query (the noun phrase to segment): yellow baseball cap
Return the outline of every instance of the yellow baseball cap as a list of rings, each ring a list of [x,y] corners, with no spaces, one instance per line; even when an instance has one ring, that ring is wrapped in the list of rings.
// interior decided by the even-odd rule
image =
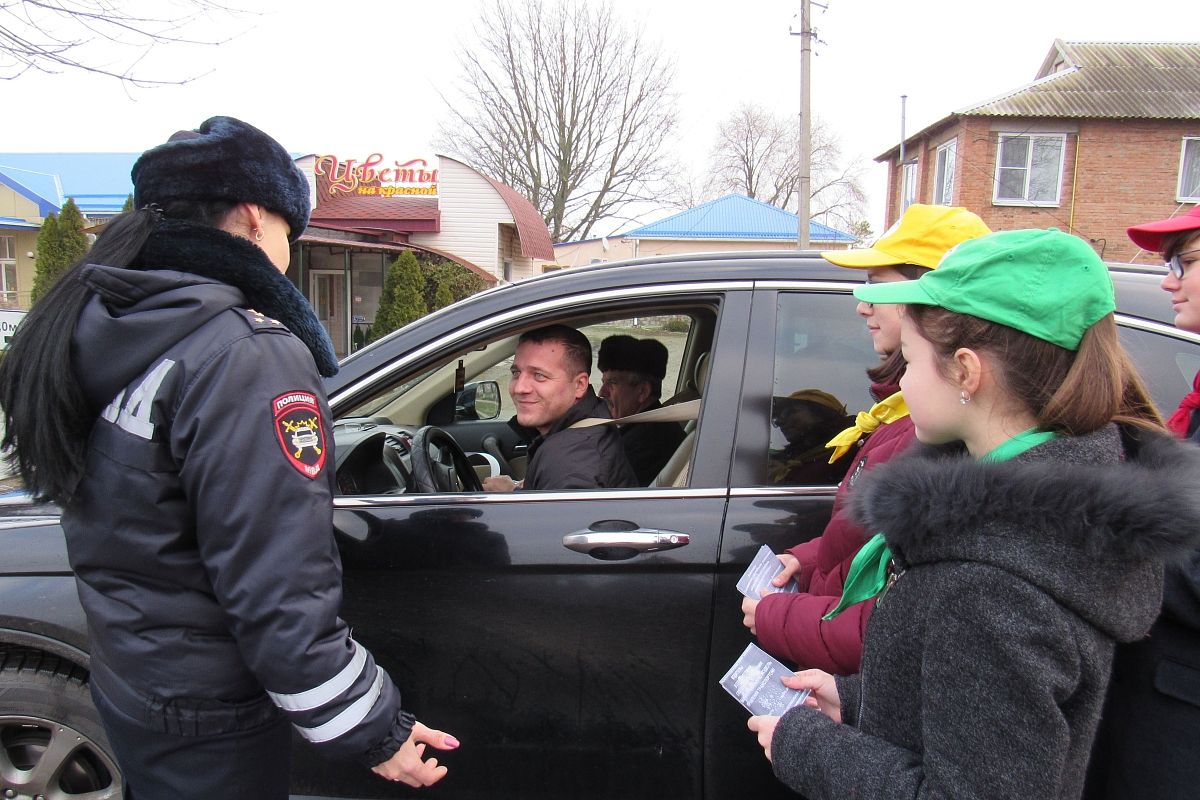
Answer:
[[[930,305],[1004,325],[1075,352],[1087,330],[1115,309],[1114,287],[1106,265],[1092,247],[1081,238],[1053,228],[1004,231],[968,241],[947,254],[939,268],[913,280],[856,286],[854,297],[871,304],[913,304]]]
[[[947,251],[964,241],[989,234],[990,230],[980,217],[964,208],[938,205],[914,204],[909,206],[897,222],[868,248],[820,252],[821,257],[838,266],[862,269],[903,265],[913,265],[934,270]]]
[[[845,405],[833,395],[820,389],[810,388],[793,392],[786,398],[789,400],[803,400],[824,406],[843,415],[847,413]]]

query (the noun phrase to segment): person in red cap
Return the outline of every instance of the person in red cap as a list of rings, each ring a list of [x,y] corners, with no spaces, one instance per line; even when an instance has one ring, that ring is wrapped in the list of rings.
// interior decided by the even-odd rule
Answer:
[[[1200,283],[1197,279],[1198,270],[1189,270],[1190,265],[1200,261],[1200,204],[1185,214],[1128,228],[1128,234],[1132,241],[1144,250],[1161,253],[1169,270],[1160,287],[1170,293],[1176,327],[1200,334]],[[1196,439],[1200,426],[1200,374],[1194,382],[1193,391],[1187,395],[1167,423],[1169,428],[1178,435]]]
[[[1200,550],[1193,550],[1187,560],[1170,565],[1166,568],[1162,610],[1147,638],[1117,647],[1107,703],[1092,755],[1085,798],[1099,800],[1133,797],[1155,800],[1193,796],[1200,785],[1200,760],[1195,759],[1195,744],[1200,738]],[[1200,334],[1200,205],[1184,214],[1130,227],[1127,235],[1142,249],[1161,253],[1169,269],[1160,286],[1170,294],[1177,328]],[[1200,375],[1166,425],[1178,436],[1200,444]]]

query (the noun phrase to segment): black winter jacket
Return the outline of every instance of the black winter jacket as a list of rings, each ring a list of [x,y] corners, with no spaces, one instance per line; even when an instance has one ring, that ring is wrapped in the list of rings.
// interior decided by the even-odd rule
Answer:
[[[774,771],[785,783],[812,800],[823,798],[1078,798],[1110,673],[1114,643],[1143,637],[1157,615],[1162,592],[1162,563],[1194,546],[1200,533],[1200,453],[1161,434],[1108,427],[1091,435],[1052,440],[1003,463],[982,463],[963,455],[925,447],[865,474],[849,501],[868,530],[884,531],[902,574],[880,598],[867,629],[860,675],[837,679],[844,724],[836,724],[815,710],[798,707],[783,717],[773,736]]]
[[[1140,800],[1172,800],[1200,793],[1200,760],[1195,757],[1196,742],[1200,741],[1200,549],[1194,549],[1183,559],[1167,565],[1162,610],[1146,638],[1117,646],[1111,685],[1092,756],[1084,798],[1088,800],[1120,800],[1134,796]],[[1189,442],[1200,445],[1200,414],[1192,411]]]
[[[640,485],[649,486],[655,479],[687,435],[679,422],[667,422],[633,423],[622,426],[620,430],[622,447]],[[662,404],[656,401],[639,411],[642,413],[662,408]]]
[[[588,418],[611,418],[607,404],[589,386],[586,393],[551,428],[545,436],[536,438],[529,448],[530,458],[522,488],[526,490],[581,489],[637,487],[638,480],[624,453],[619,432],[610,424],[567,430],[575,423]]]
[[[78,499],[62,516],[70,558],[91,632],[93,685],[122,712],[152,729],[196,735],[251,728],[275,713],[266,697],[287,714],[300,734],[333,755],[355,757],[372,766],[388,758],[410,734],[413,718],[401,710],[398,691],[339,617],[342,567],[332,534],[333,450],[329,412],[314,355],[327,373],[336,370],[331,348],[307,302],[254,245],[218,230],[165,221],[143,250],[143,261],[130,270],[90,265],[82,278],[97,293],[78,320],[73,342],[75,369],[96,414]]]

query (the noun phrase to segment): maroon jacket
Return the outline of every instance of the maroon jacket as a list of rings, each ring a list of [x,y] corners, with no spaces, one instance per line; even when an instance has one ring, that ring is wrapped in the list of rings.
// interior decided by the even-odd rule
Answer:
[[[854,557],[865,541],[876,532],[866,532],[850,519],[846,504],[847,494],[863,472],[885,462],[903,450],[914,438],[913,424],[908,416],[880,427],[869,436],[858,452],[837,492],[831,518],[822,535],[788,550],[802,565],[796,577],[800,589],[799,593],[775,593],[764,598],[757,607],[755,618],[756,635],[761,648],[778,657],[789,660],[803,669],[816,668],[835,674],[847,675],[858,672],[865,629],[875,603],[873,599],[850,607],[831,621],[822,621],[821,617],[835,607],[841,596],[845,578]],[[872,385],[872,394],[881,399],[897,391],[898,386]]]

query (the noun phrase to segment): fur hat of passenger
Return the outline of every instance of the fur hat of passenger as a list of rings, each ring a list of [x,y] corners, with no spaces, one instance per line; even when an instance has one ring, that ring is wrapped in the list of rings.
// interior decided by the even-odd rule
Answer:
[[[175,200],[244,202],[258,204],[282,216],[289,225],[289,240],[295,242],[306,228],[311,210],[309,184],[290,155],[279,143],[255,127],[232,117],[216,116],[205,121],[195,130],[178,131],[167,142],[144,152],[133,165],[131,175],[134,187],[134,207],[139,208],[149,204],[164,206]]]
[[[626,335],[614,335],[602,340],[598,356],[598,367],[601,372],[614,370],[634,372],[661,381],[665,377],[668,359],[668,349],[660,342],[654,339],[639,339]]]

